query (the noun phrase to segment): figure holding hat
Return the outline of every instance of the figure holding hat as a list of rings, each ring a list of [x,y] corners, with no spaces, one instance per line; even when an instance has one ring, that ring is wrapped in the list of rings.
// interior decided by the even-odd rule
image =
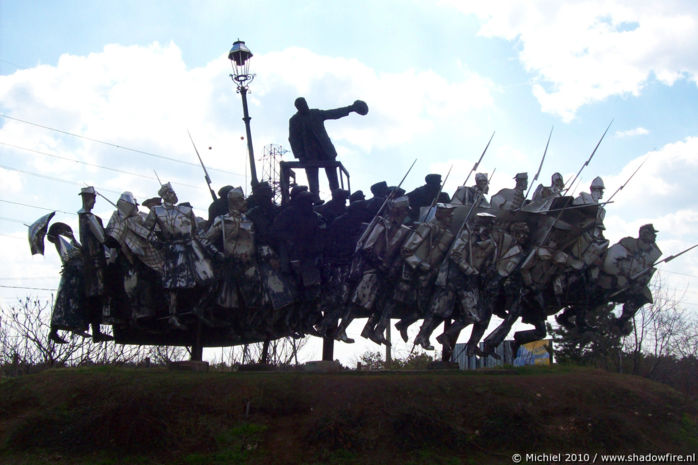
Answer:
[[[299,97],[294,102],[297,112],[289,119],[289,140],[294,157],[302,162],[333,161],[337,158],[337,152],[328,135],[324,125],[325,120],[338,119],[348,116],[352,111],[365,116],[368,112],[368,107],[364,101],[357,100],[350,106],[327,110],[313,109],[309,108],[305,98]],[[309,166],[305,168],[311,193],[317,196],[319,192],[318,168]],[[332,167],[325,167],[330,189],[333,190],[339,187],[336,169]]]
[[[93,341],[98,342],[112,340],[110,336],[102,334],[100,327],[102,319],[103,308],[107,303],[105,292],[105,281],[104,277],[106,268],[105,244],[105,237],[102,220],[92,212],[96,199],[96,192],[93,186],[81,188],[80,194],[82,201],[82,208],[78,211],[79,221],[79,233],[83,263],[84,278],[83,278],[85,305],[93,333]]]

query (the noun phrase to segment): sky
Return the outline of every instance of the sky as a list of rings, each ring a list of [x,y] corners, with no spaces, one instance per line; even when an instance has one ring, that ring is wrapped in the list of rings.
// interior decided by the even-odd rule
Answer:
[[[550,129],[554,129],[539,181],[547,184],[556,170],[569,181],[587,160],[609,123],[611,127],[573,191],[587,190],[594,176],[602,176],[608,199],[642,162],[643,166],[606,208],[606,236],[612,243],[626,236],[637,236],[638,227],[650,222],[659,230],[658,245],[667,257],[698,242],[698,111],[698,3],[691,1],[512,1],[486,2],[405,0],[303,1],[94,1],[0,0],[0,260],[0,305],[8,305],[27,295],[48,297],[58,284],[60,263],[51,247],[44,256],[30,256],[25,226],[50,211],[77,230],[78,191],[88,183],[114,202],[127,189],[140,201],[156,195],[159,185],[153,171],[165,182],[171,181],[181,201],[189,201],[203,217],[211,199],[186,131],[190,131],[217,189],[225,184],[249,186],[247,150],[240,97],[230,79],[229,49],[236,39],[244,40],[253,53],[249,105],[254,153],[260,157],[271,143],[289,151],[288,124],[296,97],[304,96],[312,108],[337,108],[362,98],[370,111],[325,124],[350,177],[351,189],[369,191],[369,185],[381,180],[396,185],[416,158],[416,166],[402,185],[408,191],[423,184],[425,174],[451,172],[444,189],[451,194],[462,183],[493,132],[495,136],[479,170],[493,174],[490,193],[513,186],[513,175],[525,171],[534,178]],[[698,249],[658,267],[664,282],[689,310],[698,314]],[[379,350],[375,344],[361,341],[351,347],[337,342],[334,356],[351,365],[364,350]],[[107,222],[114,208],[100,197],[94,211]],[[312,342],[303,354],[307,361],[320,358],[320,345]],[[269,171],[258,160],[257,173],[263,178]],[[321,188],[326,196],[326,182],[321,174]],[[350,328],[357,335],[361,321]]]

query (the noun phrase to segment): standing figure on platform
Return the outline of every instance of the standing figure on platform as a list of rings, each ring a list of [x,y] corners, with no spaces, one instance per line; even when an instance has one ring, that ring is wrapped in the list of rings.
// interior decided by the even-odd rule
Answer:
[[[352,111],[365,116],[369,110],[365,102],[358,100],[350,106],[327,110],[313,109],[309,108],[305,98],[299,96],[294,103],[298,111],[289,119],[289,140],[294,157],[302,162],[333,161],[337,158],[337,152],[328,135],[324,125],[325,121],[329,119],[338,119],[349,115]],[[305,168],[310,190],[317,197],[319,193],[318,168],[309,166]],[[328,179],[330,190],[340,188],[335,167],[326,167],[325,169]]]
[[[83,262],[84,277],[83,279],[85,303],[93,333],[93,341],[100,342],[113,339],[112,337],[101,333],[100,325],[102,320],[102,315],[105,305],[109,304],[105,287],[106,258],[105,253],[105,236],[101,218],[95,215],[91,211],[95,204],[96,194],[94,187],[90,186],[81,189],[82,207],[78,212],[79,220],[79,232]]]
[[[169,182],[161,186],[158,195],[163,199],[163,205],[152,207],[145,221],[145,225],[151,232],[151,239],[157,247],[161,247],[164,255],[164,262],[162,278],[162,285],[169,295],[169,325],[175,329],[186,330],[186,326],[182,324],[178,316],[178,298],[196,288],[208,285],[213,280],[213,272],[210,262],[203,252],[196,228],[196,220],[191,206],[177,205],[178,198]]]

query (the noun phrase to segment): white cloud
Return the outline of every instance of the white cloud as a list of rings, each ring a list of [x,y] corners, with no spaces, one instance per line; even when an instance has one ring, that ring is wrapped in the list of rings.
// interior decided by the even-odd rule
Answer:
[[[621,131],[616,131],[615,136],[616,137],[620,138],[637,136],[650,134],[648,130],[642,127],[638,127],[633,129]]]
[[[689,79],[698,84],[698,41],[695,32],[698,27],[698,3],[692,1],[670,0],[663,2],[620,0],[615,1],[587,0],[568,2],[545,0],[522,2],[511,0],[492,2],[461,2],[455,0],[447,2],[465,13],[477,15],[483,22],[479,34],[486,37],[498,37],[519,43],[519,61],[538,79],[532,90],[541,105],[543,111],[558,115],[569,122],[581,106],[600,101],[615,95],[639,95],[652,77],[667,85],[672,85],[677,79]]]

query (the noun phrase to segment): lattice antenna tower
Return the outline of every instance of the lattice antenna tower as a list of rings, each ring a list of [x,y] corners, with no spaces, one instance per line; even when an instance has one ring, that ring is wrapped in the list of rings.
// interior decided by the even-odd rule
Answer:
[[[275,144],[269,144],[264,147],[262,158],[262,168],[261,181],[267,181],[272,188],[274,193],[274,201],[278,203],[281,199],[280,178],[279,162],[284,154],[288,153],[288,150],[284,149],[281,145]]]

